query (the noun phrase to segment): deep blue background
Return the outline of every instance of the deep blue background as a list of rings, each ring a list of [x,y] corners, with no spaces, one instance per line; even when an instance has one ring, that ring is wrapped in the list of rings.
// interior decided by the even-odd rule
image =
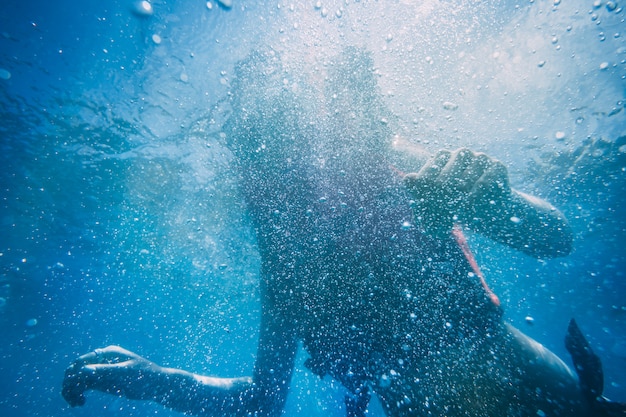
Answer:
[[[474,236],[471,241],[482,267],[506,307],[507,319],[567,359],[562,340],[568,319],[574,315],[605,363],[606,395],[626,402],[626,297],[625,142],[626,56],[624,12],[588,1],[558,2],[424,2],[414,7],[400,2],[337,1],[322,4],[235,1],[232,11],[204,2],[153,2],[154,16],[134,15],[131,1],[7,1],[0,10],[0,331],[0,416],[132,415],[173,414],[159,407],[93,394],[86,408],[68,409],[59,393],[64,369],[75,356],[113,342],[134,350],[161,364],[230,377],[250,372],[255,357],[258,316],[258,257],[246,214],[237,190],[230,154],[220,146],[219,127],[229,113],[224,103],[234,63],[262,44],[281,51],[294,70],[315,75],[315,64],[352,43],[373,50],[384,96],[405,124],[405,134],[417,135],[429,149],[465,146],[488,152],[508,163],[515,187],[549,198],[567,214],[576,232],[576,251],[567,258],[538,262]],[[330,380],[319,381],[299,365],[286,415],[341,415],[342,390]],[[371,415],[381,415],[374,404]]]

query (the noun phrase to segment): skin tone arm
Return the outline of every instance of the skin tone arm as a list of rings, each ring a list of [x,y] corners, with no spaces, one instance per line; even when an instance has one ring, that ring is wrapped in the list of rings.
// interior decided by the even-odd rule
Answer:
[[[414,199],[414,211],[418,221],[427,232],[439,236],[447,235],[455,223],[460,223],[494,240],[538,258],[548,258],[567,255],[571,252],[573,239],[572,232],[564,216],[555,208],[545,201],[514,190],[510,187],[506,168],[502,163],[481,153],[475,153],[467,149],[460,149],[453,152],[440,151],[417,172],[405,175],[405,183]]]
[[[238,396],[244,397],[251,396],[253,385],[251,378],[214,378],[197,375],[183,370],[162,367],[118,346],[110,346],[103,349],[98,349],[80,357],[67,369],[63,385],[63,396],[72,407],[85,404],[84,390],[96,390],[136,400],[151,400],[181,412],[195,412],[204,407],[211,409],[230,409],[234,407],[233,400]]]
[[[296,353],[297,345],[294,334],[289,327],[277,322],[272,312],[264,311],[262,319],[258,353],[253,377],[221,378],[202,376],[178,369],[162,367],[118,346],[110,346],[81,356],[66,370],[62,394],[71,407],[85,404],[84,391],[95,390],[132,399],[153,401],[180,412],[209,416],[244,416],[255,411],[260,416],[279,416],[286,398]]]

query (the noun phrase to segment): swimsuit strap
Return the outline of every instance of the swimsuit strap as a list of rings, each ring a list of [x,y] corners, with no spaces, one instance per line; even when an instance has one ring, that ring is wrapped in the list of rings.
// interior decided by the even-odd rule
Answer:
[[[480,282],[491,301],[496,307],[500,307],[500,301],[496,294],[489,287],[479,267],[459,224],[455,224],[452,231],[452,235],[468,261],[475,275],[479,277]]]

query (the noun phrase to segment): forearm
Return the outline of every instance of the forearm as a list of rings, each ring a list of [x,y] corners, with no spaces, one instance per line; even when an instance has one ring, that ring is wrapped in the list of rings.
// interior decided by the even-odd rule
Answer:
[[[157,372],[153,375],[152,380],[145,380],[144,389],[137,392],[141,398],[134,398],[154,401],[177,411],[196,415],[213,416],[241,416],[245,415],[254,409],[254,385],[252,379],[248,377],[234,378],[221,378],[202,376],[178,369],[159,367]],[[125,396],[133,398],[133,393],[127,392]]]
[[[545,201],[512,189],[496,201],[491,200],[482,204],[476,205],[466,212],[461,221],[474,230],[494,240],[535,257],[540,258],[549,258],[568,255],[572,250],[573,236],[570,226],[562,213]]]
[[[289,387],[297,348],[293,327],[273,311],[267,312],[269,302],[266,298],[261,324],[258,349],[253,378],[248,377],[234,378],[221,378],[202,376],[178,369],[170,368],[160,368],[158,381],[154,386],[153,395],[150,399],[172,409],[189,414],[208,416],[247,416],[252,413],[256,416],[281,416]]]

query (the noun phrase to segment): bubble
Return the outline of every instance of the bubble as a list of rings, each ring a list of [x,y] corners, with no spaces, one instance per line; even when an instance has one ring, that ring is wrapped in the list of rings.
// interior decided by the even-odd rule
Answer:
[[[391,385],[391,381],[388,375],[384,374],[380,376],[379,383],[378,382],[379,387],[384,388],[386,388],[390,386]]]
[[[402,224],[402,230],[410,230],[412,228],[412,224],[410,222],[406,221],[405,220]]]
[[[187,74],[183,72],[183,73],[180,74],[180,81],[185,82],[185,83],[189,81],[189,78]]]
[[[564,139],[566,135],[565,132],[561,131],[557,131],[555,134],[555,139],[559,140],[563,140]]]
[[[521,221],[522,220],[518,217],[514,216],[513,215],[510,219],[511,222],[517,224],[519,224]]]
[[[153,34],[152,37],[152,41],[156,44],[158,45],[161,44],[162,40],[162,38],[157,34]]]
[[[7,70],[3,68],[0,68],[0,79],[7,80],[9,80],[11,77],[11,73]]]
[[[534,324],[534,318],[531,316],[526,316],[525,319],[526,323],[530,325]]]
[[[35,318],[31,318],[26,321],[25,324],[28,327],[33,327],[37,325],[38,324],[38,320]]]
[[[601,69],[599,70],[604,70],[608,69],[609,65],[609,63],[607,62],[602,62],[599,67]]]
[[[540,68],[544,67],[546,63],[546,62],[547,61],[543,60],[541,61],[536,65]]]
[[[458,109],[458,104],[451,102],[447,101],[443,103],[443,107],[445,110],[449,110],[453,111]]]
[[[134,4],[133,11],[136,15],[141,16],[147,17],[152,15],[154,11],[152,6],[150,2],[145,0],[143,1],[139,1]]]
[[[209,1],[207,1],[206,4],[206,6],[208,10],[212,10],[213,6],[211,2]]]

